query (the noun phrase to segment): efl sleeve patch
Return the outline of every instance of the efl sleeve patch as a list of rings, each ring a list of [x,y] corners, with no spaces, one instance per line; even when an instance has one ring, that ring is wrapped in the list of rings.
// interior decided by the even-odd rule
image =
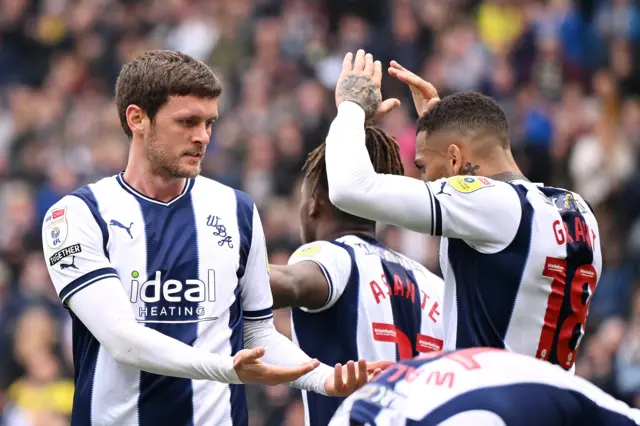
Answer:
[[[470,193],[486,187],[495,186],[492,182],[486,178],[482,177],[460,176],[456,176],[448,179],[449,182],[453,188],[462,193]]]
[[[68,233],[68,225],[67,220],[66,207],[58,208],[49,213],[45,218],[44,223],[44,227],[46,235],[46,243],[50,248],[55,249],[61,246],[66,240]]]
[[[321,244],[317,243],[311,243],[300,248],[290,257],[295,258],[300,258],[313,256],[319,253],[321,249]]]

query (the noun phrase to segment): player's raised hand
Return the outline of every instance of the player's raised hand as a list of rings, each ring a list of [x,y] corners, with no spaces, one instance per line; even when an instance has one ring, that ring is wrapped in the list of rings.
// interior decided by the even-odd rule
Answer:
[[[325,384],[325,390],[329,396],[342,397],[348,396],[377,376],[380,372],[394,363],[393,361],[379,361],[368,363],[362,359],[356,363],[350,360],[346,365],[336,364],[334,370],[334,375],[326,379]]]
[[[433,85],[407,69],[395,61],[391,61],[388,71],[390,75],[408,85],[411,91],[414,103],[418,116],[422,116],[427,111],[436,103],[441,100],[440,99],[436,89]]]
[[[239,351],[234,357],[234,368],[241,381],[246,384],[252,384],[275,385],[293,381],[310,372],[320,365],[319,361],[315,359],[295,367],[280,367],[267,364],[260,359],[264,354],[264,348],[258,347],[259,348],[246,349]]]
[[[345,101],[351,101],[361,106],[365,112],[365,119],[368,120],[374,117],[383,115],[400,105],[400,101],[396,99],[390,99],[382,101],[381,87],[382,75],[382,64],[378,61],[374,61],[372,55],[366,53],[361,49],[356,53],[355,60],[351,52],[347,53],[343,61],[342,71],[338,80],[335,93],[336,107]]]

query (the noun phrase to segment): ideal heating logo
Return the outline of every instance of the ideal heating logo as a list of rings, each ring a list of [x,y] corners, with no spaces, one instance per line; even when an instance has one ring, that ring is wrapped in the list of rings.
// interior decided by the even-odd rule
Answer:
[[[132,271],[131,290],[130,299],[131,303],[143,302],[147,304],[156,304],[156,306],[138,306],[139,322],[172,323],[196,322],[217,319],[207,314],[206,302],[216,302],[215,270],[207,270],[207,281],[196,279],[188,279],[183,282],[175,279],[162,281],[162,271],[156,271],[154,277],[142,283],[138,279],[140,275],[138,271]]]

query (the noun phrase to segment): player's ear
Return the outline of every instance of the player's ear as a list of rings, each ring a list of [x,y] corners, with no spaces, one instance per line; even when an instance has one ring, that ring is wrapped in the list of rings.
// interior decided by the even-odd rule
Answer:
[[[147,122],[145,112],[141,108],[136,105],[129,105],[126,110],[125,115],[126,113],[127,123],[133,134],[134,133],[143,133]]]
[[[454,144],[450,144],[447,150],[447,161],[450,167],[452,172],[452,176],[454,176],[462,174],[463,164],[461,152],[458,146]]]
[[[320,197],[318,197],[316,193],[311,198],[308,209],[308,213],[309,217],[314,218],[315,218],[319,215],[321,208],[322,201]]]

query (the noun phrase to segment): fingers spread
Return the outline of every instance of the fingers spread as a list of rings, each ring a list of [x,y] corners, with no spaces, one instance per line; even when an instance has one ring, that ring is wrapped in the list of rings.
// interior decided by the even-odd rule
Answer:
[[[357,387],[361,386],[367,383],[368,379],[367,367],[367,363],[366,360],[362,359],[358,361],[358,378]]]
[[[393,76],[404,83],[410,85],[418,86],[420,83],[420,78],[414,74],[410,72],[406,71],[402,71],[392,70],[393,74],[390,74]]]
[[[403,71],[409,71],[397,62],[398,61],[393,60],[390,63],[391,67],[396,70]]]
[[[441,100],[437,97],[430,100],[427,105],[427,111],[429,110],[436,104]]]
[[[356,362],[350,361],[347,364],[347,388],[350,389],[354,389],[357,385],[357,379],[355,363]]]
[[[353,67],[353,54],[349,51],[345,56],[343,61],[342,72],[343,75],[351,71]]]
[[[365,75],[372,75],[374,71],[374,62],[372,54],[368,53],[365,56],[365,62],[364,71]]]
[[[365,65],[365,53],[363,49],[359,49],[356,54],[355,60],[354,62],[353,71],[360,72],[364,71]]]
[[[334,386],[336,391],[341,391],[344,387],[343,376],[343,372],[342,365],[339,363],[335,365],[334,370]]]
[[[439,96],[437,91],[435,87],[430,83],[421,79],[420,78],[422,85],[421,83],[422,90],[426,91],[426,94],[427,92],[429,98],[436,98]]]
[[[394,361],[388,360],[378,360],[380,361],[375,361],[367,363],[367,370],[370,371],[378,369],[383,370],[389,367],[395,363]]]
[[[399,100],[395,98],[391,98],[382,102],[379,109],[381,113],[385,114],[400,106],[401,104],[400,100]]]
[[[379,87],[381,86],[382,76],[382,65],[380,61],[376,61],[374,62],[373,75],[373,82]]]

